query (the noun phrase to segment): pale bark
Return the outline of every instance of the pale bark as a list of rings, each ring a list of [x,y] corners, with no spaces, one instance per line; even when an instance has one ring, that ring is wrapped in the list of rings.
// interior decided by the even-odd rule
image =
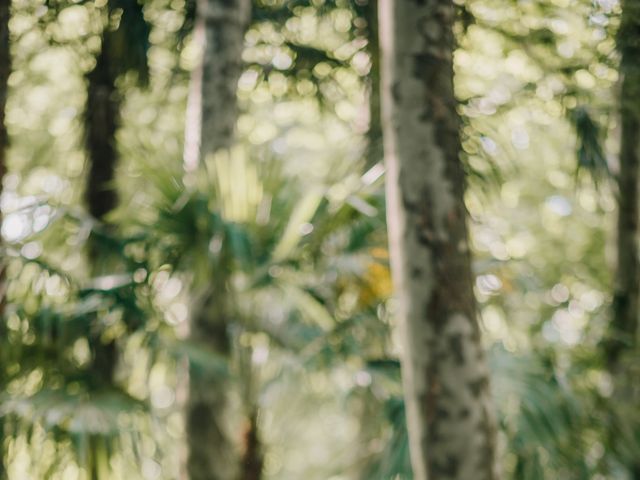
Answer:
[[[382,86],[384,144],[387,172],[387,201],[390,249],[403,351],[402,363],[412,463],[415,480],[493,480],[498,478],[495,460],[495,429],[488,385],[488,373],[482,348],[472,284],[464,202],[464,175],[460,160],[459,121],[453,89],[453,40],[454,4],[453,0],[379,0],[383,73]]]
[[[6,156],[8,144],[8,137],[5,119],[5,112],[8,89],[8,79],[11,69],[9,36],[10,0],[0,0],[0,195],[2,192],[2,184],[4,176],[6,172]],[[4,318],[4,313],[6,301],[6,284],[5,259],[0,256],[0,318]],[[4,419],[0,418],[0,480],[6,478],[6,471],[4,461]],[[0,389],[4,388],[4,371],[5,365],[0,365]],[[2,221],[2,212],[0,212],[0,225]]]
[[[202,50],[202,62],[193,73],[187,112],[184,159],[185,170],[192,173],[207,156],[233,145],[237,113],[236,89],[242,66],[242,53],[245,33],[250,17],[250,0],[200,0],[197,5],[197,21],[194,33],[194,41]],[[225,425],[225,416],[228,412],[227,404],[228,388],[227,381],[216,373],[207,372],[191,364],[190,369],[189,396],[186,409],[188,454],[187,469],[190,480],[233,480],[238,474],[239,459]],[[228,358],[230,350],[228,327],[233,314],[233,305],[228,292],[228,267],[222,258],[212,276],[209,292],[201,307],[192,313],[189,338]]]
[[[640,370],[637,365],[638,355],[640,300],[640,264],[638,246],[639,224],[638,186],[640,162],[640,0],[623,0],[621,24],[617,40],[621,57],[620,72],[621,76],[620,105],[621,132],[620,169],[618,178],[619,198],[617,251],[617,268],[613,307],[613,317],[605,345],[605,351],[609,369],[614,378],[614,394],[621,416],[632,424],[640,419],[638,415],[638,403],[640,399]],[[632,480],[640,480],[640,461],[635,457],[625,460]],[[618,437],[617,432],[612,432],[614,438]]]

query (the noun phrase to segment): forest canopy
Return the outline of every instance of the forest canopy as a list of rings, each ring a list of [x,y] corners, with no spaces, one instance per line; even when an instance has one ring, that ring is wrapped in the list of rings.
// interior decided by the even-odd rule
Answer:
[[[584,480],[640,480],[640,261],[638,256],[640,139],[640,0],[0,0],[0,480]]]

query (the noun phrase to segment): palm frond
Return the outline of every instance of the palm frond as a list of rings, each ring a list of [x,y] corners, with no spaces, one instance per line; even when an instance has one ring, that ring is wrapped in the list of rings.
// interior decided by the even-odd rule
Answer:
[[[606,179],[610,176],[609,166],[604,152],[602,128],[593,117],[590,111],[585,106],[580,106],[573,109],[570,113],[569,117],[574,127],[578,143],[576,153],[577,157],[576,176],[582,171],[587,172],[597,185],[599,180]]]

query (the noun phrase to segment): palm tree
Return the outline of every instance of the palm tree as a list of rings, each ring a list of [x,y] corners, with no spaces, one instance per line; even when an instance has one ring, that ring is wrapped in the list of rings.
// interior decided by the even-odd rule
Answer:
[[[380,13],[383,72],[384,141],[387,166],[387,208],[391,259],[403,340],[403,371],[413,470],[416,480],[469,479],[493,480],[499,477],[495,467],[495,432],[486,363],[482,349],[473,289],[463,196],[465,179],[460,159],[459,122],[453,88],[453,26],[456,3],[446,0],[392,2],[380,0]]]

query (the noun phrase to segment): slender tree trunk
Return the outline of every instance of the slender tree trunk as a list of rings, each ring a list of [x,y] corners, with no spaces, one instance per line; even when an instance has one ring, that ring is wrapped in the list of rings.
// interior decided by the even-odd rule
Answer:
[[[87,157],[87,171],[85,197],[87,208],[92,217],[104,223],[107,215],[116,208],[118,201],[114,183],[118,156],[115,138],[120,108],[120,101],[115,84],[115,75],[110,64],[108,38],[107,34],[103,31],[101,51],[96,58],[96,65],[87,75],[87,100],[85,108],[85,146]],[[93,355],[91,367],[91,380],[96,390],[113,385],[118,355],[116,343],[113,339],[105,343],[99,330],[88,339]],[[112,258],[109,251],[92,235],[88,243],[88,257],[90,273],[93,278],[108,272]],[[91,480],[98,480],[101,476],[100,464],[99,437],[91,435],[89,441],[89,476]]]
[[[368,0],[366,7],[365,13],[367,24],[367,50],[370,56],[371,68],[368,77],[368,84],[369,124],[367,135],[366,168],[370,168],[379,162],[383,159],[381,110],[380,91],[380,57],[378,9],[378,0]]]
[[[257,418],[257,407],[248,415],[246,431],[244,432],[243,445],[244,451],[242,456],[240,480],[262,480],[262,474],[263,460]]]
[[[453,39],[454,5],[453,0],[380,0],[381,45],[383,54],[383,100],[389,236],[391,258],[403,344],[403,372],[412,464],[416,480],[493,480],[497,478],[495,430],[488,383],[488,374],[477,321],[466,226],[466,210],[463,202],[464,176],[460,160],[459,122],[453,88]]]
[[[104,222],[106,217],[117,205],[118,201],[114,183],[118,156],[115,138],[120,107],[120,101],[115,84],[115,78],[109,56],[108,36],[105,31],[102,36],[102,48],[96,59],[96,65],[87,75],[87,100],[85,110],[85,130],[87,161],[87,172],[85,196],[88,211],[96,219]],[[103,345],[99,333],[90,341],[94,355],[93,364],[93,378],[98,384],[107,385],[112,383],[117,355],[116,347],[113,341]],[[108,264],[110,255],[92,236],[88,244],[89,265],[92,276],[104,274]]]
[[[115,141],[120,103],[115,85],[115,79],[110,65],[107,41],[108,36],[103,34],[101,51],[97,57],[95,67],[87,76],[88,86],[85,118],[86,132],[86,149],[88,157],[88,166],[87,187],[85,193],[86,200],[89,211],[96,219],[103,220],[105,216],[117,206],[117,194],[113,184],[118,159]]]
[[[193,38],[202,49],[202,62],[193,74],[187,110],[184,161],[186,172],[193,172],[206,157],[233,145],[237,113],[236,93],[238,80],[242,70],[242,55],[245,31],[250,17],[250,0],[199,0],[197,6],[197,21]],[[189,397],[187,403],[187,439],[189,451],[187,469],[190,480],[234,480],[238,472],[239,459],[234,451],[234,443],[225,430],[225,415],[227,411],[227,381],[216,373],[203,371],[192,364],[190,368]],[[233,306],[228,289],[229,266],[221,259],[217,269],[213,272],[208,296],[202,306],[192,313],[190,336],[192,340],[207,346],[217,353],[229,357],[230,347],[228,332]]]
[[[231,147],[235,139],[235,127],[237,119],[237,83],[242,70],[242,56],[244,41],[244,35],[250,18],[251,0],[197,0],[197,21],[194,32],[194,40],[202,49],[202,63],[193,73],[187,111],[187,126],[185,137],[184,163],[187,171],[193,171],[205,157],[219,150]]]
[[[639,332],[640,296],[640,264],[638,247],[639,223],[638,186],[640,162],[640,0],[623,0],[621,24],[617,39],[621,60],[620,70],[622,82],[620,103],[621,129],[620,170],[618,180],[619,200],[617,251],[617,269],[613,308],[613,317],[604,348],[609,369],[614,379],[614,395],[622,407],[625,418],[637,418],[637,410],[640,399],[640,371],[637,366]],[[627,466],[632,479],[640,480],[640,459],[630,458]]]
[[[7,169],[6,164],[6,158],[8,143],[8,137],[5,119],[5,112],[8,88],[8,79],[11,69],[9,36],[10,0],[0,0],[0,195],[2,192],[2,182]],[[6,301],[6,283],[5,260],[2,255],[0,258],[0,319],[4,320],[4,313]],[[0,480],[5,479],[7,475],[4,462],[4,420],[0,418]],[[4,388],[4,371],[5,365],[0,365],[0,388]],[[2,221],[2,212],[0,212],[0,225]]]
[[[189,394],[187,402],[186,428],[189,453],[187,463],[188,479],[193,480],[234,480],[237,474],[238,458],[234,449],[234,443],[227,430],[228,398],[229,380],[217,372],[206,369],[191,363],[189,370]],[[230,358],[231,345],[228,330],[232,308],[227,289],[226,280],[222,272],[216,272],[204,304],[193,313],[191,321],[190,338],[224,358]]]

